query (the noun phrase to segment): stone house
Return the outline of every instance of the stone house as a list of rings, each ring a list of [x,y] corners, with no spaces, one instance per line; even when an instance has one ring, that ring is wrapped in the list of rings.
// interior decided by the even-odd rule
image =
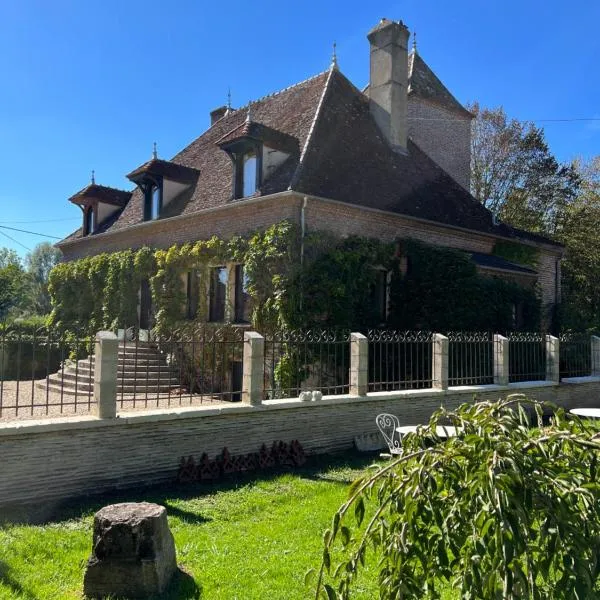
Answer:
[[[409,32],[404,23],[383,19],[367,34],[370,46],[370,79],[367,87],[360,91],[340,70],[334,57],[329,70],[237,109],[227,105],[211,111],[209,129],[169,161],[156,156],[127,175],[136,188],[129,192],[98,185],[94,181],[69,199],[83,210],[83,226],[57,244],[67,261],[94,254],[144,246],[161,247],[217,236],[226,238],[259,230],[286,219],[297,225],[302,234],[323,230],[341,237],[355,234],[385,240],[408,238],[469,252],[480,273],[538,287],[543,307],[549,309],[560,300],[560,260],[563,248],[550,240],[503,224],[469,194],[471,116],[428,66],[415,47],[409,52]],[[236,298],[243,298],[243,265],[215,265],[208,319],[218,321],[237,318],[243,311]],[[538,258],[535,268],[506,260],[493,252],[496,244],[509,241],[536,249]],[[147,289],[141,289],[140,326],[147,322],[150,303]]]

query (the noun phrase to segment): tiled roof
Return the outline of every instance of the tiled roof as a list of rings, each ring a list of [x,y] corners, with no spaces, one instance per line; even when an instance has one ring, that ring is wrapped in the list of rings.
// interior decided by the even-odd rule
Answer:
[[[222,147],[245,138],[251,138],[262,141],[271,147],[277,149],[291,153],[298,153],[298,142],[297,138],[257,122],[246,120],[215,142]]]
[[[409,139],[407,154],[394,152],[383,137],[370,112],[368,98],[359,90],[335,67],[314,77],[251,104],[251,123],[246,123],[247,107],[225,115],[170,161],[159,163],[194,169],[201,174],[188,189],[169,203],[161,218],[195,213],[201,210],[225,205],[232,200],[232,167],[230,159],[218,144],[244,133],[279,136],[288,141],[293,140],[298,149],[266,179],[257,195],[264,195],[289,190],[397,213],[459,227],[513,238],[552,243],[547,239],[525,233],[507,226],[494,224],[490,213]],[[143,221],[143,200],[141,192],[136,190],[125,207],[108,227],[108,231],[121,230]],[[152,160],[135,171],[151,168]]]
[[[464,108],[460,102],[454,97],[425,62],[415,49],[409,55],[408,62],[409,60],[408,69],[409,83],[408,94],[414,96],[430,101],[434,102],[449,110],[463,114],[463,115],[472,117],[472,114]]]
[[[182,183],[191,183],[195,181],[199,175],[199,171],[194,168],[184,166],[173,162],[155,158],[148,161],[127,175],[130,180],[136,182],[145,174],[156,175],[175,181]]]
[[[510,271],[523,274],[534,275],[538,273],[534,270],[509,261],[503,258],[498,256],[479,253],[471,253],[472,260],[478,265],[484,268],[499,269],[499,270]]]
[[[87,186],[69,198],[70,201],[76,204],[84,204],[89,201],[96,201],[123,207],[131,198],[132,192],[117,189],[92,183]]]

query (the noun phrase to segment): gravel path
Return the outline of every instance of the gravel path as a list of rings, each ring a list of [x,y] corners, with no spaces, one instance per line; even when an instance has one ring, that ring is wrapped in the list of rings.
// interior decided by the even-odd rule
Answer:
[[[2,381],[0,385],[0,422],[4,422],[72,416],[81,416],[93,414],[95,407],[93,393],[63,394],[38,388],[30,381]],[[218,397],[184,394],[180,397],[178,389],[174,389],[170,394],[149,394],[141,393],[136,395],[128,394],[117,396],[117,411],[149,410],[195,406],[230,404],[230,402],[222,400]]]

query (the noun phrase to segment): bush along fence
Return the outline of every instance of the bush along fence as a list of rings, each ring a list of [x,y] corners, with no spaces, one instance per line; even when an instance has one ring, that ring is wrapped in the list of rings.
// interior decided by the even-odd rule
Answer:
[[[101,417],[114,417],[118,411],[165,408],[241,401],[253,405],[284,398],[317,399],[325,395],[363,395],[377,392],[518,383],[543,380],[555,382],[572,377],[600,376],[600,337],[565,334],[559,338],[538,333],[451,332],[447,334],[385,330],[368,330],[367,335],[347,330],[319,330],[282,332],[265,336],[233,325],[172,331],[168,335],[130,328],[81,335],[53,333],[49,330],[26,332],[0,327],[0,420],[92,413]]]

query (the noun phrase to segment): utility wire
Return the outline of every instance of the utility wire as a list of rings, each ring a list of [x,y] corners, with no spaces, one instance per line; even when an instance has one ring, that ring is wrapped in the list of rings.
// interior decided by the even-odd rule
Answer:
[[[518,121],[529,122],[596,122],[600,121],[600,118],[559,118],[537,119],[523,119],[519,118]],[[438,118],[430,117],[432,118],[422,117],[410,117],[410,116],[406,119],[413,121],[464,121],[467,119],[445,118]]]
[[[13,242],[19,245],[25,249],[26,250],[31,252],[32,251],[31,249],[7,234],[2,231],[0,231],[0,234],[3,235],[9,239]]]
[[[60,222],[73,221],[77,220],[78,221],[82,219],[75,217],[73,218],[52,219],[46,220],[24,221],[0,221],[0,224],[28,224],[41,223]]]
[[[39,236],[42,237],[50,238],[59,240],[63,238],[55,236],[30,231],[6,226],[2,225],[0,225],[1,230],[2,229],[6,229]]]

